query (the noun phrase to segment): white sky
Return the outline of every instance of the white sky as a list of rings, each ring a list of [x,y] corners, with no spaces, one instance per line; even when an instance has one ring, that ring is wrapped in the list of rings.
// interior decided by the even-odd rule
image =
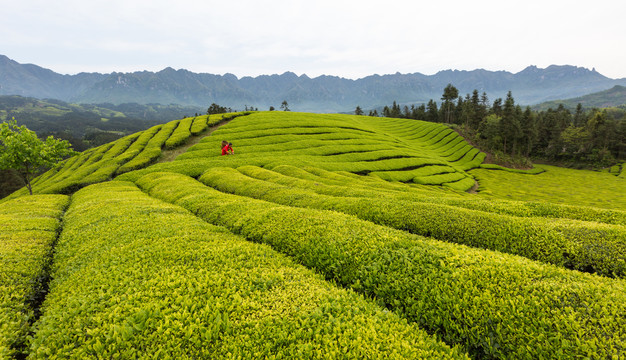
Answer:
[[[541,0],[506,1],[486,0],[401,1],[337,0],[174,0],[0,0],[0,53],[20,63],[33,63],[60,73],[158,71],[166,67],[217,74],[232,73],[239,77],[281,73],[289,71],[314,77],[324,74],[356,79],[373,74],[408,73],[418,72],[429,75],[445,69],[471,70],[479,68],[517,72],[532,64],[544,68],[552,64],[593,68],[609,78],[626,78],[626,0],[597,0],[586,2]]]

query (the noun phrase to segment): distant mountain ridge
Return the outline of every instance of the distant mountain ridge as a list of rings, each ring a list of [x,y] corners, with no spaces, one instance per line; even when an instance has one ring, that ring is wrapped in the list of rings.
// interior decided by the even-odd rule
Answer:
[[[620,85],[616,85],[612,88],[607,90],[569,99],[557,100],[546,102],[533,106],[533,109],[540,110],[546,110],[550,108],[556,109],[559,105],[563,105],[566,109],[575,110],[579,102],[583,108],[598,108],[621,107],[626,109],[626,87]]]
[[[433,99],[439,102],[444,87],[451,82],[463,95],[476,89],[487,94],[491,100],[504,96],[510,89],[517,103],[528,105],[552,100],[576,97],[609,89],[616,85],[626,85],[626,79],[609,79],[596,71],[568,65],[561,66],[553,65],[543,69],[531,65],[518,73],[480,69],[471,71],[445,70],[433,75],[426,75],[418,73],[408,74],[372,75],[356,80],[324,75],[314,78],[289,72],[278,75],[267,75],[237,78],[234,74],[218,75],[166,68],[158,72],[143,71],[130,73],[82,73],[74,75],[63,75],[33,64],[20,64],[0,54],[0,95],[17,95],[41,98],[49,98],[78,103],[110,103],[117,104],[133,102],[144,104],[154,103],[188,105],[206,107],[214,102],[235,109],[243,109],[245,105],[257,107],[263,111],[271,106],[278,108],[284,99],[293,111],[324,112],[352,111],[358,105],[365,109],[375,108],[396,101],[401,104],[421,104]]]

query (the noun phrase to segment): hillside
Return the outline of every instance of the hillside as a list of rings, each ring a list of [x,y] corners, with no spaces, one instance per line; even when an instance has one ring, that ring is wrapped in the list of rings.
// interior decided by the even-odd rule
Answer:
[[[103,132],[110,132],[125,135],[137,132],[157,124],[169,121],[173,118],[177,118],[207,110],[196,107],[171,106],[154,104],[149,105],[131,104],[73,104],[51,99],[43,100],[13,95],[15,96],[0,96],[0,121],[15,119],[19,125],[24,125],[39,134],[52,133],[67,133],[76,138],[83,138],[88,134],[95,134]]]
[[[595,108],[626,108],[626,87],[624,86],[616,85],[610,89],[574,98],[545,102],[532,107],[536,110],[546,110],[549,108],[555,109],[562,104],[567,109],[574,111],[579,103],[586,109]]]
[[[0,277],[7,286],[0,288],[0,358],[99,357],[287,358],[496,359],[523,358],[621,358],[626,346],[626,229],[625,169],[616,174],[572,171],[568,173],[546,166],[529,172],[482,164],[485,156],[445,125],[412,120],[283,112],[249,112],[186,118],[161,124],[75,156],[34,180],[33,197],[19,191],[0,202]],[[597,185],[568,204],[567,197],[523,199],[523,191],[547,194],[582,178]],[[603,207],[580,206],[581,199],[612,199]],[[220,156],[220,141],[232,141],[236,154]],[[478,195],[468,192],[479,179]],[[520,185],[538,183],[534,191]]]
[[[508,91],[513,91],[518,102],[525,105],[579,96],[608,89],[616,85],[626,85],[626,79],[610,79],[593,70],[571,66],[550,66],[544,69],[531,66],[515,74],[503,71],[489,71],[481,69],[470,71],[445,70],[430,76],[418,73],[406,74],[373,75],[355,80],[325,75],[314,78],[289,72],[278,75],[267,75],[238,78],[231,74],[218,75],[192,72],[187,70],[167,68],[157,72],[144,71],[131,73],[61,75],[35,65],[18,63],[0,54],[0,95],[17,95],[41,98],[52,98],[75,103],[97,103],[106,102],[116,104],[132,102],[141,103],[178,104],[205,107],[212,102],[235,109],[244,109],[246,105],[261,109],[278,108],[284,99],[289,102],[291,110],[317,112],[351,112],[358,105],[365,109],[374,109],[396,101],[401,104],[424,104],[430,99],[439,99],[446,85],[452,83],[458,88],[461,94],[471,93],[475,89],[487,93],[490,99],[504,98]]]

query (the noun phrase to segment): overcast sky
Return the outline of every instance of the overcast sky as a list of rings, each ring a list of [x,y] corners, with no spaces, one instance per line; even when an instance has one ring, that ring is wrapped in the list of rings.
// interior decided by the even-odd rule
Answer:
[[[409,1],[277,0],[175,0],[0,0],[0,53],[20,63],[33,63],[60,73],[158,71],[166,67],[216,74],[233,73],[239,77],[281,73],[289,71],[314,77],[324,74],[356,79],[373,74],[414,73],[432,74],[445,69],[471,70],[479,68],[517,73],[531,64],[544,68],[552,64],[593,68],[609,78],[626,78],[626,31],[624,25],[626,0],[597,0],[584,2],[541,0],[507,1],[485,0]]]

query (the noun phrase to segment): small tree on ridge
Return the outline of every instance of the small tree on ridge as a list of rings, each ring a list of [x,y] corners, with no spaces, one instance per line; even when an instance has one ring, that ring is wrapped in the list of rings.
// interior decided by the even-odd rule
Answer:
[[[67,156],[76,154],[68,141],[56,139],[50,136],[44,141],[40,140],[35,133],[24,126],[17,126],[14,120],[8,123],[4,122],[0,125],[0,169],[13,169],[17,171],[27,187],[32,196],[32,190],[31,181],[36,174],[43,168],[49,168],[53,166],[60,160]]]

